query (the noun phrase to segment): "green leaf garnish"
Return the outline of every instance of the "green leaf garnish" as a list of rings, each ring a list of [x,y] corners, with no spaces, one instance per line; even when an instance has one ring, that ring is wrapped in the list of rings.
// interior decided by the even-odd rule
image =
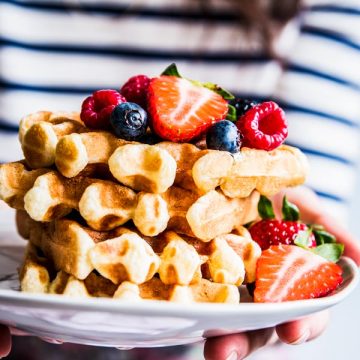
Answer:
[[[298,221],[300,217],[299,211],[298,207],[294,204],[293,204],[288,201],[286,196],[285,195],[283,199],[282,212],[283,216],[283,220],[290,221]]]
[[[237,120],[236,108],[233,106],[229,104],[228,105],[228,112],[226,118],[228,120],[234,122],[238,121]]]
[[[224,89],[218,85],[213,83],[207,82],[205,83],[201,83],[202,86],[211,90],[215,92],[221,96],[226,100],[231,100],[235,98],[235,96],[228,91]]]
[[[336,263],[340,258],[343,253],[344,249],[344,245],[343,244],[335,243],[327,243],[318,246],[309,250],[316,254],[321,256],[329,261]]]
[[[171,63],[161,74],[161,75],[174,76],[181,78],[182,77],[178,71],[177,67],[175,63]]]
[[[314,229],[313,232],[316,240],[316,244],[319,246],[325,244],[331,244],[336,243],[336,237],[333,235],[329,233],[324,230],[318,230]]]
[[[297,235],[294,241],[294,244],[305,249],[308,249],[308,245],[309,239],[311,232],[310,228],[309,230],[300,231]]]
[[[266,197],[262,195],[261,194],[258,204],[258,212],[261,218],[264,219],[275,219],[275,214],[272,205],[271,201]]]

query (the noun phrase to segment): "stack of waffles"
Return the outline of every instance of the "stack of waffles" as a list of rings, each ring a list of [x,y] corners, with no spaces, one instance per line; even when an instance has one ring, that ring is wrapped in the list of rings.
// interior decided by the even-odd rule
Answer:
[[[272,151],[243,148],[234,157],[229,152],[205,149],[188,143],[162,142],[152,145],[123,140],[106,131],[96,131],[86,128],[76,113],[39,112],[21,119],[19,136],[25,159],[0,166],[0,198],[16,210],[18,231],[28,242],[25,258],[20,273],[21,289],[26,292],[47,293],[86,297],[110,297],[127,300],[155,299],[182,302],[206,302],[239,303],[239,285],[255,281],[256,263],[261,253],[260,247],[254,242],[244,226],[258,217],[257,206],[260,194],[271,196],[286,187],[303,183],[307,169],[306,159],[298,149],[283,145]]]

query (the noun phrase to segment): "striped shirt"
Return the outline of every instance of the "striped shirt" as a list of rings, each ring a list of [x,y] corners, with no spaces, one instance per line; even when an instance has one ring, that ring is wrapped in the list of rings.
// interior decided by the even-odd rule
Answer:
[[[84,98],[96,89],[107,88],[118,89],[131,75],[142,73],[152,76],[159,74],[170,62],[176,62],[182,73],[191,78],[218,83],[238,96],[259,99],[272,99],[280,103],[286,112],[289,125],[288,144],[298,147],[308,156],[311,168],[308,185],[320,195],[328,210],[341,219],[346,219],[346,206],[353,189],[359,148],[358,143],[360,116],[360,2],[356,0],[335,1],[309,0],[301,13],[279,33],[275,46],[287,62],[285,69],[278,61],[268,57],[259,44],[257,35],[242,30],[225,1],[212,1],[215,9],[205,14],[199,10],[198,1],[172,0],[108,0],[104,1],[82,0],[0,0],[0,162],[20,159],[21,154],[17,139],[18,121],[23,115],[40,110],[78,110]]]

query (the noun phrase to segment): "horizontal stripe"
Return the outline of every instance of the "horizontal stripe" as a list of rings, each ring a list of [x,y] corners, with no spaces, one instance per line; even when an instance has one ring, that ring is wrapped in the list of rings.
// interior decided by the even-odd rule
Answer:
[[[4,132],[11,133],[18,132],[19,128],[18,126],[13,124],[9,124],[7,121],[0,119],[0,136],[0,138],[2,134],[1,133]],[[1,144],[1,139],[0,142]]]
[[[360,136],[359,132],[360,128],[354,131],[354,128],[332,121],[324,121],[324,119],[315,115],[306,114],[294,111],[286,111],[286,117],[288,121],[288,128],[289,134],[287,140],[288,142],[308,149],[312,149],[319,152],[341,157],[349,160],[354,163],[358,162],[360,146],[359,137]]]
[[[326,39],[336,42],[351,48],[353,49],[360,50],[360,45],[349,39],[345,37],[340,34],[327,29],[317,27],[313,26],[308,26],[306,25],[301,27],[301,33]]]
[[[309,7],[303,10],[314,12],[338,13],[342,14],[351,15],[360,15],[360,10],[359,8],[355,8],[343,6],[329,5],[315,5]]]
[[[320,79],[325,79],[336,83],[350,87],[356,90],[360,90],[360,85],[341,78],[310,68],[303,66],[295,64],[289,64],[285,69],[292,72],[296,72],[302,74],[322,78]]]
[[[314,149],[306,148],[298,144],[292,142],[286,141],[286,144],[297,148],[301,150],[304,154],[308,155],[317,156],[323,158],[324,158],[338,162],[344,164],[351,166],[356,166],[356,163],[346,158],[329,153],[322,152]]]
[[[336,196],[332,194],[320,191],[321,190],[312,189],[317,195],[323,198],[334,200],[334,201],[339,202],[345,203],[349,201],[341,197]]]
[[[341,84],[334,83],[324,79],[307,76],[293,72],[286,72],[280,77],[278,85],[274,93],[275,97],[283,101],[288,104],[292,104],[303,108],[312,109],[320,113],[324,113],[329,114],[331,118],[346,123],[355,125],[360,123],[359,110],[359,91]]]
[[[350,127],[358,128],[360,126],[354,122],[342,117],[336,116],[332,114],[314,109],[301,106],[295,104],[291,104],[286,102],[283,100],[276,99],[278,100],[276,100],[282,108],[286,111],[294,111],[317,116],[322,118],[325,120],[330,120],[335,121]]]
[[[196,53],[192,51],[179,51],[174,49],[173,51],[154,49],[149,50],[145,49],[116,46],[107,46],[103,45],[99,46],[90,46],[78,44],[78,45],[73,44],[70,46],[58,44],[45,44],[27,43],[4,38],[0,38],[0,46],[9,46],[34,51],[70,54],[114,56],[128,58],[138,58],[156,60],[168,59],[169,61],[180,60],[185,60],[213,62],[236,62],[240,61],[245,62],[266,62],[272,59],[263,54],[258,54],[226,52],[218,52],[214,51],[210,52]]]
[[[95,3],[85,3],[82,1],[71,3],[65,1],[61,2],[49,1],[44,1],[40,2],[36,1],[28,1],[2,0],[2,2],[25,8],[27,9],[65,13],[70,11],[87,12],[97,15],[106,15],[126,17],[131,16],[143,17],[155,19],[166,19],[186,21],[187,20],[227,22],[236,22],[240,18],[234,12],[226,11],[219,9],[212,9],[208,7],[206,11],[202,11],[198,9],[175,8],[173,7],[155,8],[134,6],[118,4],[101,4],[101,2]]]

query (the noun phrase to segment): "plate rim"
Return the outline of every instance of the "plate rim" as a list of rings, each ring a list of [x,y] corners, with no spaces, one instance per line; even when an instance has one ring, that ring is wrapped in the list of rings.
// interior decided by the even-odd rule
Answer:
[[[212,317],[220,317],[232,314],[240,314],[244,312],[251,315],[261,315],[282,313],[291,310],[318,307],[324,309],[335,305],[343,300],[351,294],[359,282],[359,269],[353,260],[345,256],[340,259],[339,265],[350,274],[348,282],[345,287],[335,294],[320,298],[274,303],[251,303],[229,304],[201,303],[192,303],[186,306],[182,303],[173,303],[164,301],[150,300],[136,302],[124,301],[116,301],[110,298],[68,298],[61,295],[45,294],[36,294],[24,293],[19,291],[0,289],[0,305],[25,306],[32,308],[54,308],[55,305],[58,310],[91,311],[125,313],[132,315],[168,316],[183,317],[194,317],[199,318],[208,317],[210,312]]]

